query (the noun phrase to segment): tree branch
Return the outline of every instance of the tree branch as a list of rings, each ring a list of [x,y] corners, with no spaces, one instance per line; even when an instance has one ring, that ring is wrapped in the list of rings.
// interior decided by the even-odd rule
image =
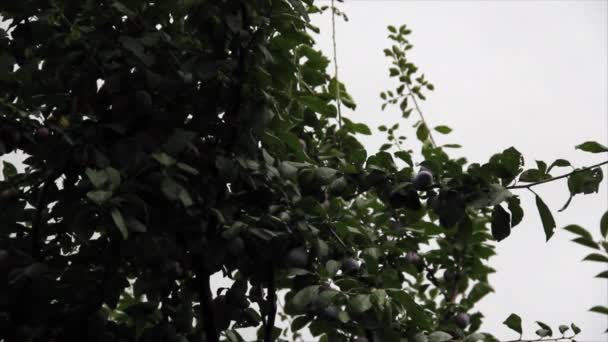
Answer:
[[[274,274],[274,265],[271,264],[268,276],[268,287],[267,302],[269,309],[267,316],[265,327],[265,331],[264,342],[272,342],[272,337],[273,329],[275,325],[275,321],[277,310],[277,301]]]
[[[603,165],[608,164],[608,160],[600,163],[591,166],[578,169],[566,174],[535,182],[525,185],[520,185],[510,186],[506,188],[508,189],[529,189],[534,186],[550,182],[571,176],[571,175],[592,169]]]
[[[203,318],[203,323],[207,342],[218,342],[219,338],[216,326],[215,325],[215,319],[212,304],[212,293],[210,287],[210,277],[208,273],[202,270],[202,267],[200,267],[197,276],[199,284],[201,300],[200,307],[201,311],[201,315]]]
[[[543,338],[525,340],[520,338],[520,339],[515,340],[503,341],[500,342],[535,342],[539,341],[548,342],[567,341],[573,341],[573,338],[577,335],[573,335],[568,337],[564,336],[557,338],[551,338],[547,339]]]
[[[437,145],[433,137],[432,132],[422,112],[416,99],[416,97],[413,93],[409,84],[407,83],[403,83],[405,84],[412,99],[414,104],[415,108],[419,115],[423,124],[427,127],[428,133],[428,137],[430,142],[433,147],[437,147]]]

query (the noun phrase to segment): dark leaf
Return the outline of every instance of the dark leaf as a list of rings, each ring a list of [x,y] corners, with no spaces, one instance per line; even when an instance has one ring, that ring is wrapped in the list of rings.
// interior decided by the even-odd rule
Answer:
[[[535,196],[536,204],[537,208],[539,212],[543,226],[546,238],[546,242],[551,238],[554,232],[556,225],[554,218],[549,209],[546,205],[538,195]]]
[[[510,220],[510,216],[500,205],[496,205],[493,209],[492,214],[492,218],[491,225],[492,235],[496,241],[500,241],[509,236],[511,227]]]
[[[517,332],[521,335],[522,333],[522,329],[521,325],[522,323],[521,319],[518,315],[514,314],[512,314],[502,323],[504,324],[511,329]]]
[[[597,153],[608,152],[608,147],[605,146],[594,141],[588,141],[576,146],[575,148],[587,152],[593,153]]]

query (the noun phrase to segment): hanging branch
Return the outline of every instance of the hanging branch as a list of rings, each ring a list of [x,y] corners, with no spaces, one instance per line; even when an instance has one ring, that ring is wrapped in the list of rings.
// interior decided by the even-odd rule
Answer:
[[[566,174],[539,181],[535,182],[525,185],[520,185],[510,186],[506,188],[508,189],[529,189],[534,186],[550,182],[571,176],[577,173],[578,173],[599,167],[603,165],[608,164],[608,160],[600,163],[591,166],[578,169]]]
[[[335,17],[336,9],[334,0],[331,1],[332,16],[331,14],[332,30],[333,56],[334,68],[334,78],[336,82],[335,96],[336,98],[337,106],[338,124],[338,128],[341,129],[342,125],[341,104],[340,87],[339,85],[338,70],[337,53],[336,34]]]

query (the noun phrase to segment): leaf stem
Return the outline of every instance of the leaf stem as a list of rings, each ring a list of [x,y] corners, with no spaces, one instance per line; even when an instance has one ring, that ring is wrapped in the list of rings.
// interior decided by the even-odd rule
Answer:
[[[507,189],[529,189],[534,186],[550,182],[571,176],[571,175],[592,169],[603,165],[608,164],[608,160],[603,162],[590,166],[575,170],[569,173],[558,176],[543,180],[535,182],[525,185],[516,185],[507,187]]]

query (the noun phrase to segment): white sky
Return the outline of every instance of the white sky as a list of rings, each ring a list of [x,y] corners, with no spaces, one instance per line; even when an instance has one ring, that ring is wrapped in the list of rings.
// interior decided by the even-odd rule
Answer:
[[[589,139],[608,144],[608,1],[378,1],[348,0],[339,7],[348,14],[349,22],[337,21],[337,34],[339,75],[358,105],[356,112],[346,114],[349,118],[368,124],[371,128],[395,122],[400,118],[397,110],[380,111],[379,91],[394,87],[387,70],[389,63],[381,51],[388,46],[386,26],[406,24],[414,31],[410,37],[415,47],[409,55],[436,88],[421,105],[429,125],[446,124],[455,130],[448,136],[434,135],[438,143],[459,143],[465,147],[456,154],[466,156],[470,162],[485,162],[492,154],[514,145],[533,165],[535,158],[549,162],[564,157],[577,165],[590,165],[607,159],[606,155],[593,155],[574,150],[574,146]],[[484,299],[477,307],[487,316],[481,330],[493,333],[504,341],[518,337],[501,323],[512,312],[518,313],[524,321],[524,329],[532,338],[537,327],[533,322],[539,320],[554,326],[573,321],[583,329],[578,341],[608,341],[607,335],[600,333],[608,328],[608,316],[587,312],[590,307],[608,303],[608,282],[592,277],[606,268],[606,264],[579,261],[591,250],[569,241],[572,234],[558,229],[571,223],[581,224],[599,238],[599,219],[608,206],[606,181],[598,195],[578,196],[564,213],[556,213],[568,197],[566,182],[537,186],[537,191],[553,211],[558,225],[557,233],[547,245],[544,241],[544,234],[531,193],[521,192],[526,218],[499,247],[490,265],[499,271],[489,278],[497,291]],[[327,55],[331,56],[331,25],[329,13],[312,21],[322,29],[317,44]],[[371,150],[376,150],[384,142],[381,134],[361,138]],[[412,147],[419,151],[412,130],[405,129]]]
[[[379,92],[393,86],[387,74],[388,62],[381,51],[388,46],[385,26],[407,24],[413,31],[411,39],[415,47],[409,55],[437,88],[421,106],[430,125],[447,124],[455,130],[448,136],[434,135],[439,143],[460,143],[465,147],[459,152],[471,161],[485,161],[493,154],[513,145],[524,154],[529,162],[538,159],[550,162],[557,158],[565,158],[579,165],[588,165],[605,160],[606,156],[593,155],[574,150],[575,145],[590,139],[608,144],[608,1],[409,1],[351,0],[339,6],[349,15],[350,22],[337,21],[340,77],[359,106],[355,113],[345,112],[349,118],[366,123],[373,129],[379,125],[392,123],[400,119],[396,110],[380,111]],[[501,323],[513,311],[524,318],[524,328],[530,335],[538,328],[532,323],[538,319],[553,326],[573,321],[583,329],[579,341],[608,341],[607,334],[601,334],[608,326],[608,318],[587,311],[591,306],[608,303],[608,282],[592,277],[606,268],[605,264],[579,262],[589,250],[570,241],[570,234],[559,230],[548,244],[544,244],[544,236],[531,194],[521,192],[527,215],[510,237],[498,245],[498,254],[490,264],[499,271],[490,278],[497,292],[484,299],[477,308],[487,316],[482,329],[504,340],[518,338]],[[576,198],[565,213],[556,213],[567,198],[566,184],[555,182],[536,189],[554,212],[559,228],[571,223],[581,224],[597,236],[600,216],[608,208],[607,183],[603,184],[600,194]],[[322,31],[317,43],[331,57],[330,26],[329,15],[312,20]],[[373,152],[384,142],[381,134],[361,138]],[[413,137],[411,130],[404,130],[407,135]]]

